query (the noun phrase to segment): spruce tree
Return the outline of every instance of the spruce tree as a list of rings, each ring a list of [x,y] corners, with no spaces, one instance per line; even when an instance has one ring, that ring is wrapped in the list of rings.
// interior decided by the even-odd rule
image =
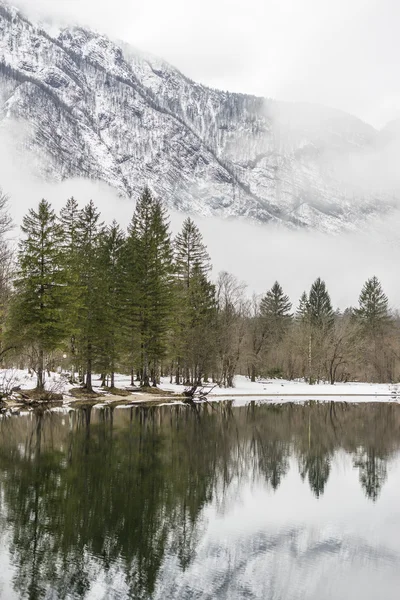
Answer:
[[[252,359],[250,373],[251,380],[255,381],[257,373],[257,365],[260,361],[260,356],[264,356],[264,360],[268,367],[267,373],[275,372],[276,373],[280,371],[280,367],[277,363],[277,356],[275,350],[282,341],[287,331],[292,318],[291,311],[292,306],[288,296],[284,294],[282,288],[278,282],[275,282],[271,289],[264,296],[259,303],[259,307],[253,316],[253,330],[250,337],[251,341],[251,353]]]
[[[355,317],[362,327],[364,333],[369,333],[373,335],[377,334],[385,328],[390,320],[388,299],[382,288],[381,284],[376,276],[374,276],[365,282],[359,297],[359,307],[354,310]]]
[[[154,387],[157,382],[160,363],[167,351],[167,336],[171,321],[173,270],[173,256],[167,214],[160,201],[155,199],[147,187],[138,201],[129,232],[136,259],[134,267],[137,286],[136,290],[138,327],[140,336],[141,350],[140,362],[141,382],[143,386],[149,386],[151,377]]]
[[[88,392],[92,392],[92,372],[98,349],[99,332],[102,325],[103,299],[100,292],[103,275],[100,265],[100,247],[103,225],[100,221],[100,215],[92,200],[79,213],[76,230],[77,236],[76,248],[79,265],[79,273],[77,309],[77,327],[80,355],[83,361],[86,378],[84,386]]]
[[[189,281],[193,274],[195,269],[205,275],[211,270],[211,260],[201,234],[195,223],[189,217],[184,221],[181,232],[176,237],[174,241],[174,250],[176,269],[179,278],[184,281],[188,287]]]
[[[78,230],[80,215],[80,211],[78,203],[72,196],[67,202],[65,206],[61,209],[59,221],[64,233],[63,246],[63,258],[66,281],[66,294],[67,298],[66,319],[68,331],[69,347],[72,381],[74,381],[74,375],[76,364],[78,350],[77,345],[78,325],[80,301],[80,274],[81,270],[79,246],[79,235]]]
[[[99,343],[97,363],[103,375],[110,375],[110,388],[115,387],[115,373],[121,352],[123,317],[123,259],[125,247],[125,235],[115,221],[106,229],[100,239],[99,258],[99,270],[102,275],[99,282],[99,295],[101,299],[101,326],[98,332],[98,339]]]
[[[324,281],[319,278],[317,278],[311,287],[308,299],[309,333],[308,350],[309,380],[310,384],[314,383],[315,379],[319,381],[322,375],[323,366],[325,361],[325,347],[328,340],[328,336],[333,330],[335,315],[332,307],[331,300]]]
[[[375,381],[381,381],[388,378],[388,373],[390,373],[389,378],[393,378],[393,353],[391,341],[387,337],[391,318],[389,312],[389,306],[388,299],[382,288],[381,284],[375,276],[366,281],[361,291],[359,298],[359,306],[353,311],[353,318],[357,326],[359,351],[362,357],[362,361],[366,368],[366,372],[373,373]]]
[[[276,282],[261,301],[260,310],[261,316],[268,321],[268,328],[273,338],[278,339],[282,337],[282,336],[289,326],[292,315],[291,314],[292,305],[288,296],[284,294],[282,288],[278,282]]]
[[[331,304],[331,300],[324,281],[319,278],[318,277],[312,285],[309,296],[308,301],[311,325],[318,329],[324,329],[329,328],[333,325],[334,319],[334,312]]]
[[[136,242],[136,236],[131,224],[128,230],[128,235],[126,239],[121,258],[122,282],[121,292],[122,296],[121,319],[122,319],[121,330],[123,341],[125,348],[123,359],[131,374],[131,386],[135,385],[135,369],[136,369],[139,381],[141,377],[140,372],[141,355],[139,325],[139,314],[138,274],[137,263],[139,259],[137,255],[138,250],[138,246]]]
[[[306,292],[307,291],[304,291],[301,296],[298,306],[296,310],[296,320],[301,323],[304,323],[309,321],[310,310],[308,296]]]
[[[202,377],[206,377],[212,365],[212,354],[214,338],[213,333],[216,326],[216,297],[215,286],[208,279],[200,264],[196,264],[192,272],[187,290],[187,297],[185,302],[187,309],[186,315],[188,319],[187,324],[185,344],[186,354],[185,359],[190,371],[190,379],[192,384],[200,384]]]
[[[200,357],[199,347],[202,343],[209,347],[205,332],[210,333],[207,325],[211,322],[213,309],[215,302],[213,297],[214,289],[208,280],[207,275],[211,268],[211,261],[199,229],[191,219],[187,218],[184,222],[180,233],[175,237],[174,244],[175,270],[176,275],[174,288],[176,301],[176,305],[173,332],[173,346],[176,383],[180,383],[182,375],[186,384],[198,382],[204,374],[204,362]],[[201,311],[197,308],[201,306]]]
[[[312,366],[311,362],[312,358],[312,345],[311,330],[310,313],[309,298],[305,290],[301,296],[295,314],[295,323],[297,328],[299,339],[299,347],[301,359],[301,374],[305,379],[308,378],[310,383],[312,382],[312,374],[311,372]]]
[[[10,321],[12,331],[24,345],[30,345],[37,350],[36,364],[37,389],[44,390],[45,354],[61,346],[66,333],[65,312],[66,305],[65,286],[65,273],[62,256],[63,231],[59,224],[55,213],[47,201],[42,200],[35,212],[32,208],[24,218],[21,229],[24,236],[19,245],[18,262],[18,270],[14,284],[15,290]]]

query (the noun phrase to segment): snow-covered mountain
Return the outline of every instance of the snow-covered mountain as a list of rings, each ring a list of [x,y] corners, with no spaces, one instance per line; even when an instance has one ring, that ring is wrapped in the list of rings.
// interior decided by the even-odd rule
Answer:
[[[50,180],[84,177],[106,182],[124,195],[135,198],[146,184],[172,208],[194,214],[249,218],[262,222],[283,223],[292,227],[304,226],[324,231],[358,228],[370,217],[387,211],[397,202],[392,193],[368,190],[351,177],[352,160],[373,150],[382,136],[374,129],[356,118],[339,111],[307,105],[282,103],[247,95],[218,91],[192,81],[170,65],[89,30],[77,27],[65,28],[51,35],[40,26],[29,22],[19,11],[0,0],[0,132],[16,120],[24,125],[23,145],[37,154],[40,174]]]

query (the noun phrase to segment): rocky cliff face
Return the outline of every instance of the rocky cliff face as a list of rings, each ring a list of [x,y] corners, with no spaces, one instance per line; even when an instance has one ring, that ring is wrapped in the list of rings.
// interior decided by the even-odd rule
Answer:
[[[353,183],[344,185],[342,170],[352,157],[373,147],[379,134],[374,129],[355,118],[338,111],[305,105],[280,103],[256,97],[219,91],[195,83],[165,62],[143,54],[91,31],[76,27],[59,30],[56,38],[29,21],[15,9],[0,1],[0,126],[15,118],[26,125],[24,144],[38,154],[41,174],[48,179],[59,180],[78,176],[104,181],[125,195],[136,197],[146,184],[172,208],[195,214],[250,218],[262,222],[277,222],[293,227],[303,226],[332,232],[347,228],[358,228],[369,216],[388,211],[394,202],[393,195],[373,194]]]

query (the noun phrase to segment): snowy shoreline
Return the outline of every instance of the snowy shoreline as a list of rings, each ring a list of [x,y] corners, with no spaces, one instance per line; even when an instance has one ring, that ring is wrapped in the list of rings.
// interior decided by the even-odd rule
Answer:
[[[400,384],[378,384],[354,382],[333,384],[323,383],[311,385],[303,381],[289,381],[273,379],[251,382],[246,376],[235,376],[235,388],[214,387],[207,396],[207,402],[217,402],[232,401],[234,406],[244,406],[252,402],[263,404],[276,404],[291,403],[304,404],[309,401],[322,402],[371,403],[375,402],[386,403],[400,403]],[[79,398],[73,397],[70,392],[73,387],[62,375],[53,373],[48,379],[46,389],[62,394],[63,399],[58,402],[47,404],[53,410],[68,410],[87,405],[97,408],[108,406],[119,408],[146,405],[184,404],[183,392],[186,386],[170,383],[169,378],[163,378],[159,386],[159,393],[153,395],[142,391],[138,388],[132,392],[129,376],[123,375],[116,375],[116,387],[121,390],[130,389],[131,393],[126,395],[111,394],[100,387],[100,379],[95,379],[94,388],[98,395],[94,398],[83,397]],[[23,390],[33,389],[35,379],[25,371],[14,371],[0,371],[0,381],[7,378]],[[30,407],[11,397],[4,406],[5,410],[16,412]]]

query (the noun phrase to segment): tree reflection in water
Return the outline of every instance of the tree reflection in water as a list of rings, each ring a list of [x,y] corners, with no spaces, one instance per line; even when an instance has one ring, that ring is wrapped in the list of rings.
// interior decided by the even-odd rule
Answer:
[[[368,405],[322,404],[250,405],[235,409],[230,402],[212,405],[178,406],[122,409],[83,409],[66,413],[40,413],[0,420],[0,510],[3,535],[10,532],[9,548],[15,568],[14,588],[19,598],[83,598],[100,572],[104,578],[121,576],[131,599],[152,598],[161,566],[166,557],[174,557],[184,571],[194,559],[206,516],[203,509],[213,501],[223,510],[232,482],[243,487],[254,481],[263,481],[272,493],[277,490],[289,471],[291,459],[296,458],[301,477],[316,497],[321,497],[326,489],[336,452],[351,454],[363,491],[375,503],[387,478],[387,462],[399,449],[400,407],[394,404]]]

